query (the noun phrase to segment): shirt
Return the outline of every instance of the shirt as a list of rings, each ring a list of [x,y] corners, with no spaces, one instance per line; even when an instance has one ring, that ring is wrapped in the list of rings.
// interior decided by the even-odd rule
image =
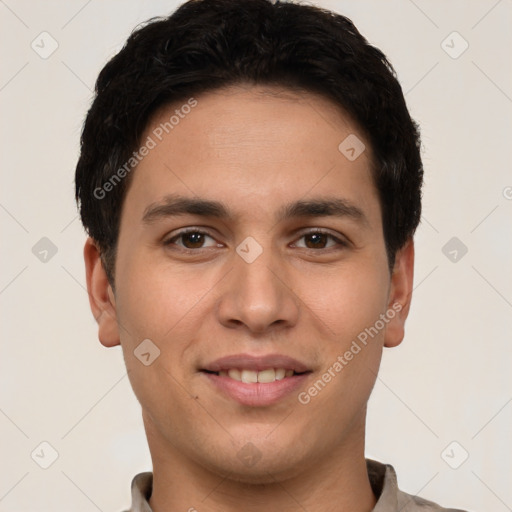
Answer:
[[[377,502],[372,512],[466,512],[459,509],[449,509],[443,508],[432,502],[416,496],[400,491],[398,487],[396,474],[394,468],[390,465],[368,459],[366,460],[369,478],[372,489],[377,499]],[[132,496],[132,506],[127,512],[152,512],[148,502],[151,495],[153,474],[149,472],[137,474],[133,479],[131,488]]]

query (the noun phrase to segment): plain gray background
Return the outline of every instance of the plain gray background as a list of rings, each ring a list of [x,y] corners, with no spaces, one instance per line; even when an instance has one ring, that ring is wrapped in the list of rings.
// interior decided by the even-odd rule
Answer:
[[[511,465],[512,388],[511,384],[512,328],[512,186],[511,163],[512,62],[510,58],[512,7],[511,0],[392,0],[330,1],[315,3],[349,16],[367,39],[384,51],[396,69],[412,115],[421,125],[425,171],[424,214],[416,239],[415,291],[405,339],[399,348],[385,350],[381,372],[369,404],[367,456],[395,465],[402,490],[451,506],[473,510],[502,512],[512,510]],[[100,345],[86,295],[82,249],[85,236],[75,210],[73,182],[81,127],[99,70],[121,47],[131,30],[145,19],[174,11],[177,1],[94,0],[48,1],[0,0],[2,58],[0,83],[2,188],[0,194],[0,220],[3,240],[0,285],[2,356],[0,360],[0,414],[1,444],[0,511],[119,511],[130,504],[130,481],[137,472],[152,469],[138,405],[129,385],[120,348],[106,349]]]

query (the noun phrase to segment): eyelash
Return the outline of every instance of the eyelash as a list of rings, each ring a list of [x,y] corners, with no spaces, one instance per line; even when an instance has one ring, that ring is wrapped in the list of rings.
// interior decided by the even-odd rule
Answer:
[[[193,233],[205,235],[213,239],[215,238],[207,232],[196,228],[188,228],[179,232],[168,239],[164,240],[163,245],[168,246],[173,245],[175,241],[184,235]],[[301,234],[300,239],[309,235],[318,234],[326,235],[327,237],[336,242],[339,247],[344,248],[348,247],[348,243],[335,236],[331,233],[320,228],[317,228]],[[196,253],[203,249],[207,249],[209,248],[202,247],[194,249],[190,249],[185,247],[177,246],[182,251],[190,253]],[[335,248],[333,247],[316,249],[315,248],[303,248],[304,249],[316,252],[325,251]]]

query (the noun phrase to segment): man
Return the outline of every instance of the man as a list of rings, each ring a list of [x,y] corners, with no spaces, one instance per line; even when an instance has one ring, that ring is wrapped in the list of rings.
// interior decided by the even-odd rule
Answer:
[[[187,2],[168,18],[154,20],[133,33],[122,50],[101,71],[96,86],[96,96],[84,125],[80,158],[76,172],[76,195],[88,237],[84,252],[91,308],[99,326],[99,340],[107,347],[121,344],[132,388],[140,401],[154,472],[137,475],[132,483],[132,511],[284,511],[363,512],[448,510],[398,490],[394,469],[364,457],[366,405],[377,375],[383,347],[394,347],[402,341],[413,289],[414,233],[420,219],[422,174],[418,127],[409,115],[392,67],[380,51],[369,45],[347,18],[310,6],[259,0],[198,0]]]

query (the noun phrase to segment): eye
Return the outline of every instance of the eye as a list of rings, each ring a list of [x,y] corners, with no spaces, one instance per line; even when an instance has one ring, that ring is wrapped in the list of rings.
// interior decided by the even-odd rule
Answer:
[[[219,245],[208,233],[197,229],[187,229],[189,230],[184,230],[176,234],[170,238],[164,241],[164,245],[168,246],[171,245],[176,245],[185,249],[201,249],[207,247],[215,247]],[[213,243],[207,246],[204,245],[207,239],[210,239]],[[175,243],[179,240],[182,243]]]
[[[305,245],[301,246],[296,244],[293,245],[303,248],[310,249],[327,249],[332,247],[339,246],[346,247],[348,244],[339,238],[336,237],[330,233],[322,230],[318,230],[311,231],[302,235],[299,240],[301,239],[305,239]],[[331,241],[331,245],[326,245]]]
[[[206,232],[195,228],[191,228],[180,231],[163,242],[165,246],[176,246],[186,250],[202,249],[210,247],[219,247],[222,245],[217,243],[215,239]],[[330,233],[319,229],[302,234],[299,240],[304,239],[304,246],[297,243],[291,244],[296,247],[315,250],[322,249],[329,249],[337,246],[342,247],[348,247],[348,243]],[[208,240],[211,240],[207,246]]]

